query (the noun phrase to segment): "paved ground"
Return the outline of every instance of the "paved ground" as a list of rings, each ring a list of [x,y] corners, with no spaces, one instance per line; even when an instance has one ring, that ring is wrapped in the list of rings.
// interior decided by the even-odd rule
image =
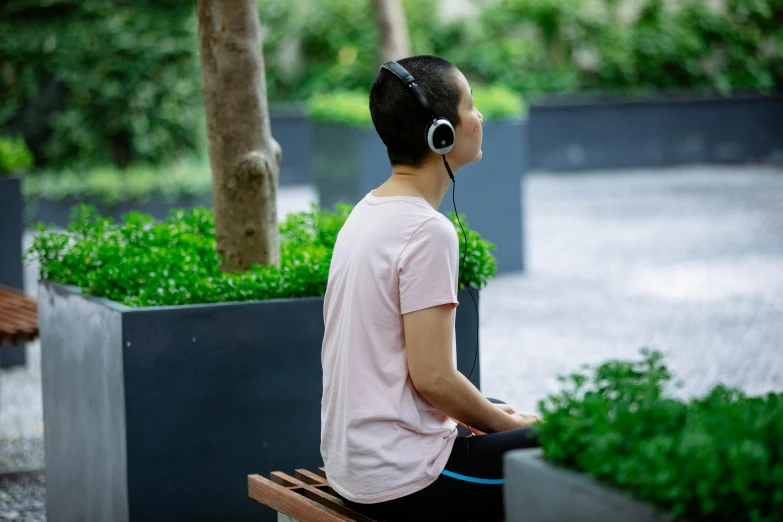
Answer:
[[[683,395],[698,395],[720,381],[755,394],[774,389],[783,391],[783,170],[709,167],[665,170],[532,177],[528,184],[528,270],[524,276],[506,276],[494,282],[482,296],[482,355],[484,392],[493,396],[506,397],[521,408],[534,409],[539,398],[558,389],[555,375],[577,369],[580,364],[615,357],[635,357],[642,345],[660,349],[677,377],[684,380]]]
[[[527,177],[527,273],[497,278],[484,292],[481,299],[482,373],[484,393],[505,399],[520,408],[535,410],[537,401],[557,389],[556,375],[574,370],[583,362],[599,362],[611,357],[635,357],[642,345],[662,350],[675,374],[685,382],[680,394],[698,395],[720,381],[754,393],[783,389],[783,169],[696,167],[557,175],[538,174]],[[40,382],[38,343],[29,344],[29,368],[0,371],[0,471],[4,469],[43,466]],[[42,520],[39,502],[44,481],[29,478],[13,491],[30,497],[30,508],[19,508],[8,493],[0,496],[0,519],[14,511],[20,519]],[[280,213],[307,208],[317,195],[307,187],[280,191]],[[28,267],[28,291],[34,291],[35,267]]]

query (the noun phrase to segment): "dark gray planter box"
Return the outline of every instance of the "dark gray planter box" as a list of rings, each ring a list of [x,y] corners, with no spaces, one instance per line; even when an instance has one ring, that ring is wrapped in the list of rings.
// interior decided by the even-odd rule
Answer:
[[[531,103],[529,143],[531,169],[556,171],[661,166],[681,164],[783,162],[783,96],[764,96],[751,95],[726,98],[714,97],[671,97],[640,101],[594,100],[571,98],[551,99]]]
[[[304,185],[311,183],[309,168],[310,138],[309,127],[309,120],[304,112],[300,107],[292,106],[272,106],[270,110],[270,118],[273,137],[280,145],[282,149],[282,159],[279,174],[279,186]]]
[[[23,266],[22,225],[23,203],[21,188],[21,179],[16,176],[6,176],[0,174],[0,284],[24,291]],[[26,364],[26,346],[24,342],[14,345],[0,342],[0,368],[6,368]]]
[[[675,518],[664,513],[657,513],[654,509],[596,481],[590,477],[554,466],[544,461],[541,449],[526,449],[507,452],[504,457],[504,502],[507,522],[655,522],[671,522]]]
[[[76,288],[44,283],[39,286],[47,496],[49,521],[108,521],[275,520],[275,513],[247,497],[247,475],[304,467],[313,469],[323,464],[320,455],[320,405],[322,389],[321,348],[323,332],[322,298],[133,309],[102,299],[84,297]],[[465,373],[471,369],[475,347],[476,315],[468,295],[461,295],[457,315],[458,368]],[[476,368],[472,381],[478,386],[480,368]]]
[[[499,273],[524,270],[523,180],[526,158],[525,150],[527,123],[523,121],[495,122],[484,123],[483,158],[480,162],[463,167],[457,174],[457,210],[464,215],[470,227],[497,246],[494,254],[497,260]],[[383,183],[392,174],[385,147],[374,131],[315,122],[311,122],[312,163],[311,172],[319,193],[321,205],[328,208],[339,202],[355,204],[369,192]],[[444,213],[453,212],[452,194],[450,190],[445,196],[439,210]]]

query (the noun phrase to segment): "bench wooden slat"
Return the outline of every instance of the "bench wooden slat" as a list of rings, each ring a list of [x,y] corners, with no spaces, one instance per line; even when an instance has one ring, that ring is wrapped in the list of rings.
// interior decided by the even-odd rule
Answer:
[[[0,303],[3,303],[17,307],[24,310],[37,311],[37,304],[35,300],[27,296],[20,290],[9,287],[4,285],[0,285]]]
[[[350,520],[361,522],[375,522],[370,519],[348,508],[343,501],[335,496],[321,489],[329,486],[326,480],[317,485],[310,485],[303,481],[282,472],[274,472],[270,475],[273,481],[296,489],[303,495],[343,515],[348,516]]]
[[[7,318],[0,316],[0,332],[12,335],[29,335],[36,336],[38,333],[37,325],[30,325],[22,324]]]
[[[270,473],[270,479],[265,479],[256,475],[249,476],[249,485],[255,485],[249,489],[251,497],[286,515],[302,522],[320,522],[326,519],[319,518],[315,513],[309,513],[308,518],[300,518],[276,507],[281,505],[281,500],[277,496],[283,491],[292,496],[288,501],[297,502],[306,502],[308,506],[317,506],[325,512],[335,514],[343,520],[355,522],[375,522],[375,521],[349,508],[342,499],[337,496],[329,485],[328,480],[306,469],[295,469],[295,477],[279,471]],[[284,509],[290,509],[289,505],[283,504]],[[260,498],[263,492],[264,497]]]
[[[37,310],[32,310],[14,306],[14,303],[10,304],[0,302],[0,314],[11,316],[13,316],[21,320],[37,322]],[[0,299],[2,299],[1,295]]]
[[[24,332],[24,326],[20,325],[16,322],[10,319],[0,316],[0,330],[12,334],[16,334]]]
[[[325,478],[317,474],[311,472],[305,469],[296,469],[294,477],[306,483],[311,484],[328,484]]]
[[[35,300],[28,297],[21,291],[0,284],[0,342],[8,342],[14,344],[24,341],[34,341],[39,334],[37,310],[37,304]]]
[[[349,522],[355,520],[339,513],[295,491],[303,488],[288,488],[258,475],[249,475],[248,481],[249,496],[275,510],[299,521],[326,522]]]
[[[4,309],[0,309],[0,320],[2,320],[9,323],[18,325],[19,328],[27,330],[32,330],[37,329],[37,317],[33,315],[25,315],[26,312],[19,312],[12,310]]]

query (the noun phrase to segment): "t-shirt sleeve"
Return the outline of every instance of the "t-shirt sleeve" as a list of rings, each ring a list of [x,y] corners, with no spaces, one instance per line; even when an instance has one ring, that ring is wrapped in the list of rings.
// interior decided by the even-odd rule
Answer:
[[[457,285],[459,245],[456,233],[451,223],[438,217],[432,217],[423,223],[415,232],[400,255],[398,266],[400,301],[401,313],[405,314],[424,309],[445,304],[457,305]]]

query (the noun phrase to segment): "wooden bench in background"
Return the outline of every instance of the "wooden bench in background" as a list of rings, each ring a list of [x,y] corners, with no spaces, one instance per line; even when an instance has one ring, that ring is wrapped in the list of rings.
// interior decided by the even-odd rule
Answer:
[[[36,301],[26,296],[20,291],[0,284],[0,343],[4,342],[14,344],[26,341],[32,341],[36,339],[39,333]]]
[[[278,512],[278,521],[287,522],[293,520],[299,522],[343,522],[347,521],[370,522],[374,521],[348,508],[343,501],[336,497],[333,490],[329,487],[323,468],[319,468],[317,474],[304,469],[296,469],[294,476],[279,472],[272,472],[269,480],[257,474],[248,476],[248,492],[250,497]]]

